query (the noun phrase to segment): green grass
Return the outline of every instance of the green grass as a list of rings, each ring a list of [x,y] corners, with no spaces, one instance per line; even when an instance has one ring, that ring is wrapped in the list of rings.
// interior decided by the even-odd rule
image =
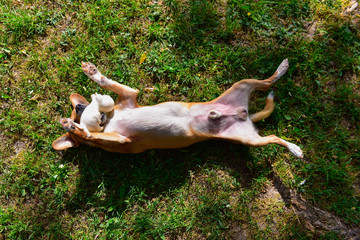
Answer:
[[[91,239],[95,238],[162,239],[230,239],[245,236],[251,239],[312,239],[341,239],[339,232],[304,227],[304,218],[291,211],[289,206],[277,195],[266,197],[277,178],[287,190],[293,190],[302,195],[307,202],[329,212],[352,228],[360,223],[360,188],[359,184],[360,156],[360,95],[359,80],[360,52],[359,18],[355,14],[348,16],[340,15],[350,1],[254,1],[240,0],[218,1],[195,0],[185,1],[168,0],[155,2],[130,0],[112,1],[19,1],[2,0],[0,6],[0,207],[0,239]],[[167,100],[196,101],[207,101],[215,98],[237,81],[244,78],[264,79],[270,76],[285,57],[290,61],[289,72],[274,85],[277,107],[269,118],[256,124],[262,135],[276,134],[301,146],[306,154],[304,160],[295,159],[286,151],[275,146],[253,149],[225,142],[213,141],[196,144],[187,148],[174,150],[153,150],[134,155],[114,154],[85,146],[60,152],[53,151],[50,144],[64,132],[57,120],[71,114],[69,95],[76,92],[88,98],[95,92],[116,96],[90,81],[80,70],[81,61],[94,62],[107,77],[140,90],[139,101],[143,104],[152,104]],[[252,112],[262,109],[266,94],[256,92],[251,107]],[[311,38],[308,29],[313,22],[317,22],[317,29]],[[144,87],[155,87],[154,93],[145,93]],[[140,58],[146,54],[145,62],[140,63]]]

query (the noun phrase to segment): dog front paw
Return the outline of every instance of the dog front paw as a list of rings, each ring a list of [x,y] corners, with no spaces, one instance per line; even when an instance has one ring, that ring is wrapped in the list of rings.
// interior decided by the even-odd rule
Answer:
[[[61,118],[59,121],[61,125],[67,132],[71,132],[75,130],[75,126],[72,120],[68,118]]]
[[[108,79],[102,75],[95,65],[89,62],[82,62],[82,69],[85,74],[91,79],[96,82],[100,85],[105,85],[108,83]]]
[[[95,65],[89,62],[82,62],[82,69],[86,75],[88,75],[90,77],[96,74],[98,71]]]
[[[132,141],[128,138],[124,136],[120,136],[118,141],[122,144],[127,143],[131,143]]]

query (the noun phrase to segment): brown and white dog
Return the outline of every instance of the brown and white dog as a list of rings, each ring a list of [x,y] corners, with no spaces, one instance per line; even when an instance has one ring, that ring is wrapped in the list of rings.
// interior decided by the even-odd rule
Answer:
[[[71,94],[70,99],[74,109],[70,118],[61,118],[60,123],[67,133],[54,141],[52,145],[54,149],[61,150],[75,146],[83,143],[109,151],[124,153],[139,153],[149,149],[165,149],[185,147],[194,143],[211,139],[220,139],[242,144],[252,147],[259,147],[271,144],[277,144],[286,148],[295,156],[299,158],[303,158],[303,152],[298,146],[273,135],[262,137],[258,135],[253,123],[269,116],[274,108],[273,94],[268,95],[265,108],[261,111],[252,115],[248,115],[248,103],[250,93],[254,90],[266,90],[288,70],[288,62],[286,58],[280,65],[272,77],[265,80],[246,79],[238,82],[216,99],[209,102],[200,103],[196,102],[166,102],[151,106],[139,106],[137,99],[138,90],[136,90],[109,79],[102,75],[92,63],[83,63],[82,68],[85,74],[104,88],[119,95],[113,110],[107,117],[103,124],[103,131],[89,133],[79,126],[82,111],[75,110],[86,107],[89,103],[80,94]]]

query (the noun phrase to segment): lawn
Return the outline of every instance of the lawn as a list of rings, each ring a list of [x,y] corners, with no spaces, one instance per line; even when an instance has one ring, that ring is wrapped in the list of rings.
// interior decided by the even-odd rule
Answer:
[[[129,0],[69,1],[0,0],[0,239],[273,239],[355,239],[360,233],[360,76],[360,7],[349,10],[354,3],[347,0],[302,1],[292,0],[277,1],[223,0],[165,0],[153,1]],[[290,59],[289,71],[271,88],[275,93],[276,109],[270,117],[255,124],[261,135],[275,134],[302,147],[305,157],[297,160],[285,149],[272,145],[261,148],[252,148],[221,141],[202,142],[183,149],[169,150],[152,150],[139,154],[117,154],[86,146],[60,151],[52,150],[51,143],[65,132],[58,122],[61,117],[69,117],[72,110],[69,98],[71,93],[78,93],[89,99],[94,92],[115,96],[87,78],[81,70],[81,61],[93,62],[106,77],[140,90],[138,101],[143,105],[150,105],[164,101],[208,101],[214,99],[234,83],[245,78],[265,79],[271,76],[284,58]],[[255,91],[249,108],[252,113],[262,109],[267,93]],[[144,91],[154,87],[154,92]]]

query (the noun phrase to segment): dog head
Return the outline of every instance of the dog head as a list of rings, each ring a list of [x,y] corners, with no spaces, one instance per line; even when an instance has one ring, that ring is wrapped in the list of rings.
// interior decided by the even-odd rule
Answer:
[[[80,144],[76,135],[82,132],[75,126],[74,122],[79,123],[80,121],[80,117],[87,105],[89,105],[88,101],[83,97],[78,94],[74,93],[70,95],[70,100],[72,104],[73,108],[73,110],[70,118],[61,118],[59,122],[62,126],[62,127],[68,132],[57,139],[52,143],[52,147],[56,150],[61,150],[77,146]],[[81,137],[84,134],[80,134]]]
[[[56,150],[63,150],[69,148],[78,146],[83,143],[91,146],[98,147],[111,151],[114,146],[119,144],[126,145],[121,143],[121,140],[115,136],[110,134],[102,133],[93,133],[92,136],[88,136],[83,129],[78,126],[82,114],[84,110],[89,104],[85,98],[78,94],[74,93],[75,94],[71,94],[70,98],[73,108],[70,118],[61,118],[59,122],[64,129],[68,132],[57,139],[52,143],[52,147]],[[106,124],[108,117],[105,113],[101,113],[101,125]],[[125,142],[129,142],[128,138]]]

